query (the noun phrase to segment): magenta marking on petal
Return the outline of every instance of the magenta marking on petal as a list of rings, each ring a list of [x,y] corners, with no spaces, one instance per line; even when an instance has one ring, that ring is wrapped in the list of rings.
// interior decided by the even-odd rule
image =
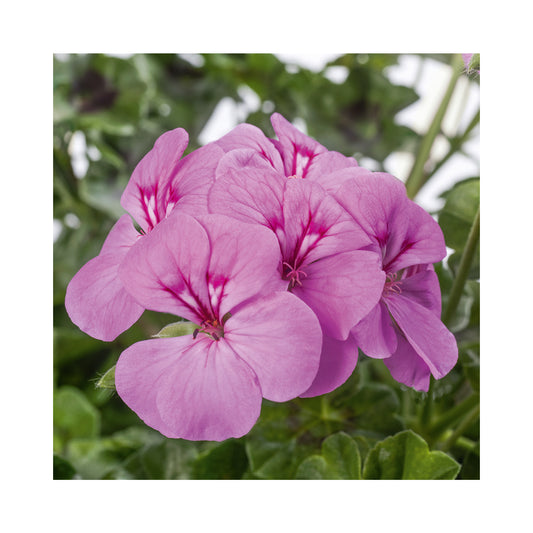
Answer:
[[[309,167],[313,159],[317,154],[313,153],[315,152],[306,148],[307,147],[297,146],[294,142],[292,143],[294,151],[293,153],[292,172],[292,176],[298,176],[305,177]]]

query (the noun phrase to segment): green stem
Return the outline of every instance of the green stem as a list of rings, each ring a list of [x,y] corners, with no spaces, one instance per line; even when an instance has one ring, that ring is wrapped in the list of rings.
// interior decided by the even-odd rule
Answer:
[[[457,82],[463,70],[463,62],[460,54],[454,54],[451,61],[452,73],[447,89],[431,123],[428,130],[422,139],[412,170],[406,182],[407,193],[410,198],[414,198],[418,192],[427,180],[424,170],[424,167],[429,157],[435,139],[440,131],[441,124],[446,112],[455,88]]]
[[[423,407],[421,418],[421,424],[422,428],[427,428],[431,419],[432,415],[433,407],[433,394],[434,380],[432,376],[430,376],[430,382],[429,386],[426,400]]]
[[[429,430],[430,434],[436,438],[440,435],[447,429],[452,426],[463,418],[465,414],[479,405],[479,394],[472,394],[460,403],[452,408],[435,421],[434,423],[430,425]]]
[[[477,407],[472,410],[463,420],[446,441],[441,448],[444,452],[449,451],[453,446],[458,439],[467,428],[479,417],[480,411],[480,407],[478,404]]]
[[[428,175],[426,181],[427,181],[450,159],[455,153],[459,151],[464,143],[468,138],[470,134],[474,127],[478,125],[480,121],[480,111],[478,111],[471,121],[467,128],[465,130],[461,136],[455,137],[449,139],[450,147],[448,151],[444,157],[433,167],[431,171]]]
[[[470,269],[471,264],[479,241],[480,231],[480,209],[479,206],[468,236],[467,240],[458,268],[457,273],[453,282],[447,306],[442,315],[442,320],[446,325],[453,316],[462,294]]]

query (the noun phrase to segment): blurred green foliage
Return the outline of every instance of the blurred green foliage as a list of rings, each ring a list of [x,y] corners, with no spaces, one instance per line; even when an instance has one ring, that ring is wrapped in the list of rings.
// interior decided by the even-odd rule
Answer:
[[[163,132],[181,126],[189,132],[189,152],[200,145],[199,136],[222,98],[231,98],[244,112],[243,120],[258,126],[269,136],[273,135],[269,117],[274,110],[291,120],[304,119],[308,133],[330,149],[349,155],[371,157],[380,170],[387,155],[400,150],[415,154],[422,138],[414,131],[395,122],[396,114],[420,98],[413,88],[394,85],[387,76],[387,68],[397,64],[400,56],[388,54],[349,54],[338,57],[319,72],[288,65],[271,54],[207,54],[191,60],[174,54],[136,55],[124,58],[95,54],[54,57],[54,217],[58,233],[54,245],[54,479],[288,479],[433,478],[479,478],[479,396],[479,255],[478,251],[450,326],[459,341],[460,355],[458,366],[447,376],[434,384],[427,395],[397,384],[382,363],[362,356],[353,375],[342,387],[325,396],[277,404],[264,400],[260,419],[247,436],[218,443],[169,440],[143,424],[112,390],[112,368],[124,348],[158,333],[164,326],[177,320],[175,316],[145,312],[138,323],[109,344],[93,339],[80,331],[70,321],[64,307],[65,287],[79,268],[98,253],[110,228],[123,212],[118,200],[135,166]],[[448,261],[437,266],[445,307],[468,231],[479,202],[479,178],[463,181],[445,194],[445,205],[438,218],[453,253]],[[329,80],[328,69],[341,67],[347,77],[340,83]],[[258,105],[251,109],[243,97],[246,87],[257,95]],[[453,138],[452,150],[459,151],[471,132]],[[81,156],[72,149],[81,140]],[[449,56],[436,56],[437,61],[449,62]]]

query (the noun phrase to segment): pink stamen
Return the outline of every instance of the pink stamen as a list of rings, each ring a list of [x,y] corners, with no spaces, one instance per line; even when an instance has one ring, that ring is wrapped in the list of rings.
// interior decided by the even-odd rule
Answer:
[[[390,273],[386,275],[386,280],[385,285],[383,291],[383,296],[389,296],[392,294],[402,294],[401,285],[401,279],[398,279],[398,273],[396,272],[394,273]]]
[[[201,324],[200,328],[197,328],[193,333],[193,339],[196,339],[199,333],[203,333],[214,340],[217,341],[224,336],[224,332],[223,325],[216,319],[205,319]]]
[[[284,278],[285,279],[289,280],[289,289],[292,289],[296,285],[302,286],[302,281],[301,283],[300,276],[307,277],[307,274],[301,270],[296,269],[287,262],[283,262],[283,265],[287,267],[290,270],[285,269]]]

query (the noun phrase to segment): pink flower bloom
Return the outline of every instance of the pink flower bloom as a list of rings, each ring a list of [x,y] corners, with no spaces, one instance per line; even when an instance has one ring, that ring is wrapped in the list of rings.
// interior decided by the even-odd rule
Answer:
[[[354,369],[357,359],[357,347],[350,335],[351,329],[378,303],[385,281],[385,274],[381,271],[378,253],[363,250],[371,241],[347,212],[317,183],[300,179],[288,179],[281,177],[275,170],[255,165],[258,156],[252,155],[248,166],[244,166],[245,159],[235,161],[246,153],[237,149],[223,157],[217,170],[217,179],[209,194],[208,200],[210,210],[236,218],[244,222],[260,224],[269,228],[277,236],[281,253],[279,275],[285,282],[285,288],[303,300],[316,314],[323,329],[324,341],[320,368],[313,386],[305,395],[316,395],[329,392],[344,382]]]
[[[215,168],[223,152],[216,146],[206,146],[181,159],[188,142],[188,136],[184,129],[175,129],[160,136],[152,149],[137,165],[121,198],[121,204],[138,222],[144,234],[148,233],[177,206],[183,212],[199,214],[207,213],[207,192],[214,179]],[[127,292],[118,277],[118,269],[129,248],[134,245],[142,234],[137,232],[129,216],[123,215],[111,230],[99,255],[82,267],[68,285],[65,300],[66,309],[72,321],[82,330],[93,337],[106,341],[111,341],[137,321],[144,310]]]
[[[278,139],[269,139],[257,127],[247,124],[239,125],[215,143],[226,152],[234,150],[244,150],[248,161],[253,160],[255,166],[274,169],[280,176],[304,178],[319,183],[329,192],[336,190],[343,181],[352,177],[371,172],[366,169],[359,167],[355,159],[327,149],[315,140],[302,133],[280,114],[274,113],[270,119]],[[242,154],[236,160],[244,158]]]
[[[440,290],[437,277],[430,265],[443,259],[446,254],[444,239],[439,226],[428,213],[407,198],[404,185],[394,177],[382,172],[345,182],[335,197],[362,227],[373,241],[372,249],[378,251],[382,259],[382,268],[387,277],[380,301],[352,330],[357,343],[366,355],[377,358],[382,358],[396,380],[418,390],[428,390],[430,373],[438,380],[448,373],[456,363],[458,355],[457,345],[454,337],[440,320],[441,307]]]
[[[146,423],[168,437],[195,440],[219,440],[241,436],[248,432],[259,416],[262,397],[279,402],[294,398],[309,387],[317,372],[322,341],[320,326],[314,313],[295,296],[282,290],[286,287],[278,276],[279,248],[274,235],[265,228],[240,222],[221,215],[209,215],[195,218],[175,212],[131,249],[120,268],[120,277],[143,307],[184,317],[199,325],[194,335],[173,338],[153,339],[136,343],[122,353],[116,366],[115,381],[118,394]]]

